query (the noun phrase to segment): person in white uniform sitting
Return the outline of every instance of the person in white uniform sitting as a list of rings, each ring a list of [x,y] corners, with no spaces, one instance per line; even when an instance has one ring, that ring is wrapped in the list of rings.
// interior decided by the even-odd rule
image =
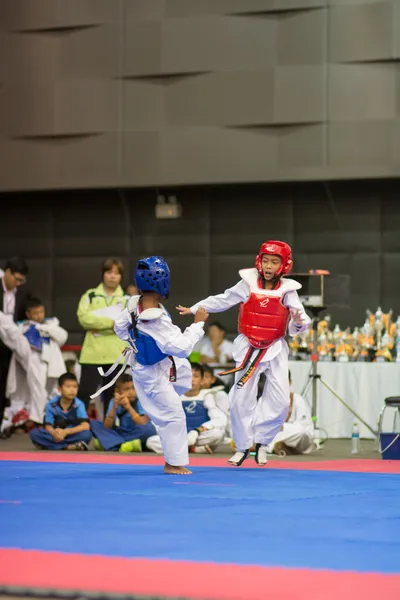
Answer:
[[[204,375],[203,373],[202,385],[203,389],[206,389],[214,395],[215,401],[218,408],[223,411],[227,419],[227,423],[224,438],[224,443],[230,443],[232,439],[232,432],[230,414],[229,397],[227,389],[223,381],[216,376],[213,368],[208,365],[203,365]]]
[[[288,417],[281,430],[268,447],[268,453],[274,453],[282,456],[286,454],[310,454],[314,448],[313,437],[314,428],[311,413],[306,401],[300,394],[294,393],[291,389],[290,396],[290,404]],[[290,370],[289,372],[289,384],[292,385]]]

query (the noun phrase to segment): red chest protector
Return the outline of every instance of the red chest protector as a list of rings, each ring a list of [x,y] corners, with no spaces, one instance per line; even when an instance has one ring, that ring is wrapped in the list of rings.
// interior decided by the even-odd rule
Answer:
[[[269,296],[268,294],[251,291],[250,296],[247,302],[241,304],[240,309],[238,323],[238,331],[247,337],[251,345],[256,348],[267,348],[276,340],[286,335],[287,328],[290,316],[289,309],[282,304],[282,296]]]

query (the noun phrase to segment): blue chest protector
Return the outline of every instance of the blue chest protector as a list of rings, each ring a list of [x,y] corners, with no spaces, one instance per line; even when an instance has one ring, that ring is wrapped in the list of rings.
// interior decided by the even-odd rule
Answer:
[[[207,421],[209,420],[208,412],[204,405],[204,402],[200,400],[193,400],[190,399],[182,401],[182,405],[185,412],[186,417],[187,431],[191,431],[203,425]]]
[[[31,324],[28,330],[24,334],[32,348],[40,352],[42,349],[44,343],[50,344],[50,338],[45,336],[41,336],[37,328],[34,324]]]
[[[132,325],[130,328],[129,333],[130,341],[136,346],[137,352],[135,356],[138,363],[144,366],[154,365],[169,356],[161,351],[152,337],[140,331],[137,327],[137,321],[135,313],[131,313],[132,321]]]

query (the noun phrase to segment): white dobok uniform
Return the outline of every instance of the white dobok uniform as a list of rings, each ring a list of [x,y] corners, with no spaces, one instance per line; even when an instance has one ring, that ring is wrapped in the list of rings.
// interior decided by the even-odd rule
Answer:
[[[58,319],[51,318],[40,324],[35,322],[25,321],[19,325],[15,324],[11,318],[0,311],[0,336],[5,345],[13,351],[7,381],[6,393],[11,405],[6,410],[2,428],[6,427],[11,424],[12,419],[19,410],[25,409],[29,414],[31,420],[37,423],[43,423],[47,402],[56,392],[57,380],[66,370],[60,347],[65,344],[69,334],[59,325]],[[33,325],[42,336],[50,339],[48,343],[43,343],[41,351],[32,348],[24,333]]]
[[[206,429],[199,434],[195,443],[196,445],[195,452],[201,453],[205,451],[205,446],[215,449],[223,440],[228,422],[228,417],[217,405],[215,395],[212,390],[202,389],[197,396],[190,396],[183,395],[180,399],[182,402],[186,418],[186,425],[188,433],[187,444],[191,446],[191,431],[200,426]],[[146,441],[147,448],[157,453],[162,454],[162,446],[159,436],[153,436]]]
[[[292,409],[289,419],[283,425],[283,430],[279,432],[269,446],[268,451],[272,453],[274,447],[278,442],[282,442],[287,446],[294,449],[301,454],[308,454],[314,449],[313,440],[313,436],[314,428],[310,410],[306,402],[302,396],[293,392]]]
[[[243,375],[243,370],[235,374],[235,382],[229,394],[233,437],[238,450],[247,450],[256,442],[266,447],[279,432],[287,417],[290,397],[288,377],[288,345],[282,336],[271,344],[250,379],[241,387],[236,386]],[[291,318],[288,327],[288,333],[293,336],[305,331],[310,327],[311,320],[306,313],[296,291],[302,287],[298,282],[281,277],[281,286],[275,290],[265,290],[258,287],[259,274],[256,268],[240,270],[241,281],[221,294],[209,297],[195,304],[190,310],[194,314],[200,306],[210,313],[222,312],[238,304],[247,302],[252,294],[281,299],[282,304],[292,312],[298,312],[301,316],[302,322],[298,325]],[[241,365],[250,347],[249,339],[240,333],[234,341],[233,358],[237,365]],[[266,382],[261,396],[257,403],[257,390],[259,378],[263,372],[266,376]]]
[[[224,385],[216,385],[206,390],[206,391],[212,394],[214,397],[216,405],[226,416],[226,425],[224,435],[224,439],[226,442],[230,441],[232,437],[231,420],[230,413],[229,396],[225,389]]]
[[[204,322],[193,323],[182,333],[179,327],[175,326],[164,307],[147,309],[139,313],[138,308],[139,295],[130,298],[127,307],[115,321],[114,330],[120,339],[129,342],[129,332],[132,322],[131,313],[137,316],[137,329],[153,339],[161,352],[167,355],[167,357],[153,365],[140,365],[135,358],[135,349],[131,350],[130,357],[132,376],[138,397],[146,413],[157,428],[166,462],[173,466],[185,466],[189,461],[185,413],[179,396],[190,390],[192,386],[192,373],[190,364],[187,358],[196,344],[204,336]],[[173,356],[176,367],[176,382],[170,381],[170,374],[172,363],[168,356]]]

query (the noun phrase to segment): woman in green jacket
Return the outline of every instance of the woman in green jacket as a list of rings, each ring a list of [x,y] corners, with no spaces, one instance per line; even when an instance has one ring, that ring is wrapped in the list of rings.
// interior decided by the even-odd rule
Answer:
[[[77,312],[78,320],[86,332],[80,356],[81,374],[78,396],[84,403],[87,409],[90,402],[90,396],[95,393],[100,384],[105,385],[109,379],[100,375],[97,368],[102,366],[104,373],[117,360],[125,348],[126,344],[120,340],[114,332],[114,321],[118,313],[125,308],[127,298],[120,284],[123,273],[123,264],[117,259],[107,259],[102,266],[102,282],[97,287],[87,290],[80,300]],[[109,403],[113,395],[113,386],[103,391],[104,415],[106,415]],[[114,373],[109,377],[112,379]]]

